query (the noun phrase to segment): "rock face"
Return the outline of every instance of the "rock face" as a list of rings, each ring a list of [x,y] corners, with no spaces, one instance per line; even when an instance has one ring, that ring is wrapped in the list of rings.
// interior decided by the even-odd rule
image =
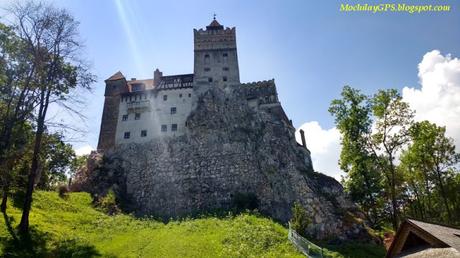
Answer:
[[[163,218],[179,217],[202,212],[231,209],[239,195],[254,199],[260,212],[282,222],[287,222],[291,217],[291,209],[294,202],[298,202],[311,214],[312,224],[309,229],[309,233],[320,239],[329,238],[351,238],[362,233],[363,226],[347,221],[347,217],[356,211],[355,207],[346,197],[340,184],[334,179],[319,173],[314,172],[309,151],[297,143],[294,136],[295,130],[277,100],[268,101],[268,96],[276,95],[276,89],[272,81],[248,85],[242,84],[230,87],[212,87],[200,90],[204,93],[197,96],[195,108],[187,119],[187,130],[185,135],[154,140],[141,144],[120,145],[105,154],[107,163],[99,176],[96,191],[103,191],[112,187],[123,201],[131,204],[131,208],[139,215],[151,215]],[[255,91],[259,99],[258,105],[251,105],[250,100]]]

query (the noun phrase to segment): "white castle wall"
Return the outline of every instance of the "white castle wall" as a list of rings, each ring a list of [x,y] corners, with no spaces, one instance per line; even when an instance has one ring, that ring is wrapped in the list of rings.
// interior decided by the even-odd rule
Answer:
[[[134,96],[120,98],[119,113],[115,141],[116,145],[130,143],[141,143],[149,141],[155,138],[170,137],[179,136],[185,134],[185,121],[191,110],[193,95],[193,88],[184,88],[180,89],[160,90],[156,94],[150,91]],[[144,137],[141,136],[141,130],[146,130],[148,134]],[[176,114],[171,114],[171,107],[176,107]],[[172,131],[172,124],[177,124],[177,131]],[[165,132],[161,130],[161,125],[166,125],[167,129]],[[136,121],[135,117],[136,112],[140,114],[140,118]],[[126,139],[125,132],[130,132],[130,137]],[[127,120],[123,121],[123,115],[128,115]],[[168,97],[164,101],[164,95]]]

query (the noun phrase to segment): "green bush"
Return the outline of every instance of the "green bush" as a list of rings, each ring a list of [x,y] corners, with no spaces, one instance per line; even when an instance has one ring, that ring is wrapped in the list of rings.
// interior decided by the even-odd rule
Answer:
[[[63,199],[67,199],[68,197],[69,189],[67,185],[59,185],[58,187],[58,191],[59,197]]]
[[[120,213],[120,210],[118,206],[116,201],[116,197],[114,192],[111,188],[105,196],[99,198],[96,202],[96,207],[100,208],[102,210],[106,213],[110,215],[114,215]]]
[[[306,236],[306,231],[308,227],[311,223],[311,220],[307,213],[307,211],[302,207],[300,203],[296,202],[295,202],[293,207],[292,208],[292,217],[290,221],[291,227],[298,233],[304,236]]]

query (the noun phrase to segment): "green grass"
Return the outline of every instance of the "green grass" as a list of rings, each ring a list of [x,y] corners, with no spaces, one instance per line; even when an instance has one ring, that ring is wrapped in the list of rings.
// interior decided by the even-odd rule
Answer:
[[[59,198],[57,193],[38,191],[34,194],[34,200],[30,220],[32,227],[30,239],[20,239],[16,234],[16,227],[20,219],[20,210],[10,202],[3,224],[0,228],[0,256],[13,257],[192,257],[303,257],[292,245],[287,239],[287,229],[269,219],[255,215],[245,214],[223,218],[212,217],[174,221],[166,224],[152,219],[141,219],[128,215],[122,214],[114,216],[109,216],[92,207],[90,196],[86,193],[71,193],[66,200]],[[329,257],[344,257],[339,252],[325,251]]]

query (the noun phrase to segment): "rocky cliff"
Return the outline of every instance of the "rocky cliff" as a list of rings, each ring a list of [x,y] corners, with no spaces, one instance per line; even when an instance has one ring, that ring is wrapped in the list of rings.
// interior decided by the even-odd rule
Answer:
[[[311,216],[313,222],[309,231],[318,238],[350,238],[361,233],[363,226],[346,219],[356,212],[355,207],[345,196],[341,185],[334,179],[313,171],[309,151],[295,141],[295,130],[287,118],[276,98],[257,93],[260,100],[257,105],[249,105],[249,99],[259,85],[242,85],[225,88],[214,87],[206,90],[196,99],[196,107],[187,120],[187,133],[179,137],[154,140],[144,144],[120,145],[112,151],[105,153],[105,168],[99,170],[97,191],[103,191],[111,187],[115,189],[121,199],[140,215],[151,215],[164,218],[177,217],[210,211],[231,209],[239,199],[247,200],[262,213],[282,222],[287,222],[291,217],[291,209],[295,201],[301,203]]]

